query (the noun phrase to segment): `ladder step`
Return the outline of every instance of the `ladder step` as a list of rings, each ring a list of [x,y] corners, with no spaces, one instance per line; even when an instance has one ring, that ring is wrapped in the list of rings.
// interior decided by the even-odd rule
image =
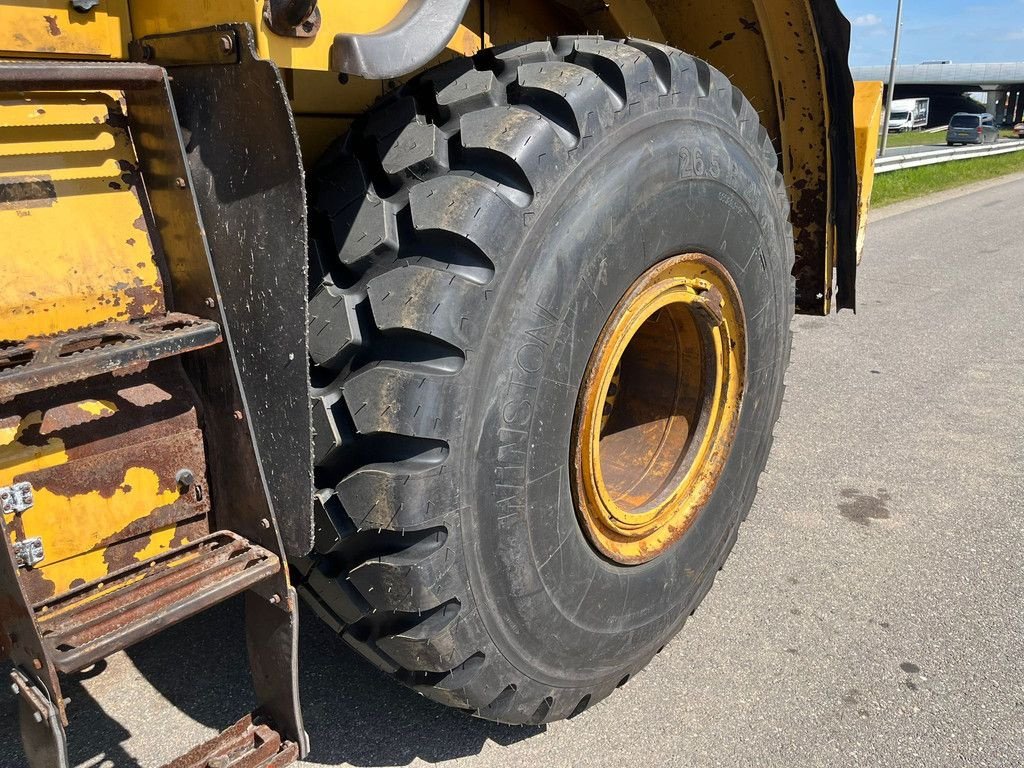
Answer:
[[[278,572],[282,564],[277,556],[231,532],[221,531],[122,570],[34,606],[34,612],[41,636],[58,671],[66,673],[79,671],[253,586]]]
[[[282,741],[281,736],[268,725],[255,723],[252,715],[248,715],[233,726],[169,764],[166,768],[209,768],[213,766],[220,768],[284,768],[300,758],[298,745],[289,741]]]
[[[0,348],[0,403],[19,395],[126,369],[160,359],[178,355],[213,345],[223,340],[218,323],[182,313],[170,313],[160,317],[131,322],[114,322],[52,337],[35,338]]]

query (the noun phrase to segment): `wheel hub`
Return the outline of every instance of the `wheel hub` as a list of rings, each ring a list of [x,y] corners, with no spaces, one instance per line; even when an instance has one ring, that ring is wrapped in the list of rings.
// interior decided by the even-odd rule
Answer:
[[[688,529],[710,497],[732,446],[743,391],[746,356],[744,315],[737,288],[722,265],[706,255],[691,253],[665,260],[641,275],[614,310],[590,359],[576,409],[573,440],[574,491],[580,523],[592,544],[605,556],[620,564],[637,565],[657,558]]]

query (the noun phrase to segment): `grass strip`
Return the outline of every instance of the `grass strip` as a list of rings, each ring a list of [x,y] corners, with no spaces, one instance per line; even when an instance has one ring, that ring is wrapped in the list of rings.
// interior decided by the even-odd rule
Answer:
[[[946,132],[932,133],[927,133],[918,131],[896,134],[890,134],[888,138],[888,147],[900,147],[932,145],[946,145]]]
[[[932,132],[916,131],[898,134],[889,134],[888,147],[931,146],[947,146],[946,130],[938,132]],[[1015,132],[1010,129],[1000,129],[1000,136],[1004,139],[1017,139]]]
[[[1024,150],[995,156],[956,161],[891,172],[876,176],[872,198],[872,207],[878,208],[921,196],[977,182],[1024,171]]]

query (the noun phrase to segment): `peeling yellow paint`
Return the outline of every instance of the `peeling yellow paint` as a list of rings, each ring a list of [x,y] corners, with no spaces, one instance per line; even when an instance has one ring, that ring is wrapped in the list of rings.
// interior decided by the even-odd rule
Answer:
[[[169,527],[159,530],[153,532],[149,542],[145,548],[136,553],[135,559],[140,562],[156,556],[170,549],[175,535],[176,526],[169,526]]]
[[[116,487],[65,496],[40,484],[34,488],[34,506],[19,515],[10,514],[3,517],[11,541],[39,536],[44,542],[45,560],[35,571],[52,586],[53,593],[59,594],[78,585],[107,577],[112,567],[107,560],[107,543],[120,538],[131,525],[152,515],[154,510],[174,504],[181,497],[178,489],[163,490],[157,472],[147,467],[131,467],[125,471],[123,479]],[[70,460],[62,440],[51,437],[39,446],[24,443],[26,433],[35,435],[44,418],[39,410],[22,416],[16,426],[4,428],[5,445],[0,445],[0,485],[7,485],[22,479],[31,480],[34,472],[67,464]],[[144,561],[171,549],[177,532],[177,524],[171,524],[150,533],[141,534],[134,557],[136,561]],[[86,400],[74,404],[84,412],[99,417],[114,415],[117,405],[105,400]]]
[[[160,491],[160,478],[152,469],[135,467],[127,469],[122,483],[110,496],[104,496],[98,491],[64,497],[45,488],[35,489],[35,505],[21,516],[25,537],[42,537],[46,553],[46,562],[38,569],[59,593],[69,589],[73,584],[103,578],[109,571],[102,545],[133,523],[149,516],[154,509],[172,504],[181,496],[177,490]],[[174,536],[175,525],[153,533],[144,547],[135,556],[142,561],[169,549]],[[74,525],[66,524],[73,519]]]
[[[101,578],[107,574],[109,570],[104,558],[105,550],[93,550],[76,557],[64,560],[56,563],[44,564],[36,569],[54,585],[54,594],[60,594],[71,588],[88,582],[96,578]],[[44,548],[48,548],[48,544],[44,538]],[[45,549],[48,556],[49,551]]]
[[[118,92],[71,92],[63,94],[26,93],[15,99],[0,100],[0,126],[5,126],[0,145],[0,181],[18,185],[22,196],[0,203],[0,229],[6,241],[18,244],[17,252],[4,262],[4,280],[0,285],[0,339],[17,341],[36,336],[46,336],[108,322],[139,319],[163,308],[163,288],[140,197],[143,190],[133,170],[139,163],[123,118],[125,107]],[[25,119],[30,111],[42,111],[47,122],[42,128]]]
[[[16,426],[12,427],[6,427],[0,428],[0,447],[4,447],[9,445],[17,439],[19,428]]]
[[[110,567],[105,558],[106,548],[93,550],[77,556],[43,566],[39,569],[43,576],[54,585],[55,593],[59,594],[73,587],[106,577],[110,572]],[[147,545],[134,558],[140,562],[156,556],[170,549],[175,534],[176,526],[172,525],[166,528],[153,532]],[[142,575],[119,586],[124,587],[141,579]]]
[[[88,13],[79,12],[65,0],[33,0],[29,2],[0,2],[0,57],[9,53],[21,55],[108,59],[126,57],[130,30],[127,0],[106,0]]]
[[[24,416],[16,428],[13,440],[0,445],[0,485],[11,485],[17,477],[27,473],[67,463],[68,459],[64,442],[58,438],[49,438],[44,445],[26,445],[20,441],[27,429],[42,424],[42,414],[39,410]]]
[[[109,401],[86,400],[76,404],[81,410],[93,416],[100,417],[106,417],[111,416],[117,413],[117,408],[115,404]]]

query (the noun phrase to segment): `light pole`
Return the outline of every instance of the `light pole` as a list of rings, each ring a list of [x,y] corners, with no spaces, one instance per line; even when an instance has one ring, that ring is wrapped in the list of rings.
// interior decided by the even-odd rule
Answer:
[[[888,100],[885,111],[885,116],[879,156],[884,156],[887,149],[890,123],[896,83],[896,72],[898,61],[902,28],[903,0],[897,0],[898,4],[893,49],[888,88]]]

